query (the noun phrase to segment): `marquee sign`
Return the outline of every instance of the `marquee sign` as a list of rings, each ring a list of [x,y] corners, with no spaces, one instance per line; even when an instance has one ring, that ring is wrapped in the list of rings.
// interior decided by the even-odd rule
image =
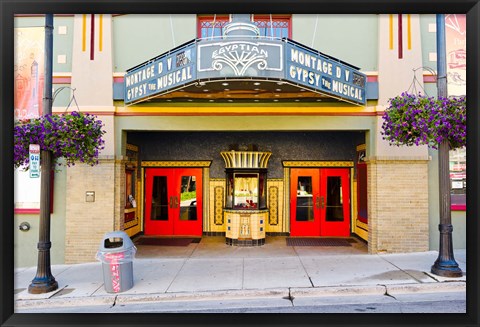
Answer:
[[[226,42],[201,42],[198,46],[198,69],[199,77],[209,77],[230,76],[234,77],[255,76],[281,77],[283,70],[283,44],[276,42],[258,42],[250,40],[237,40]]]
[[[129,70],[125,76],[125,92],[124,99],[126,104],[166,93],[199,80],[211,79],[209,80],[236,78],[277,79],[307,88],[313,91],[362,105],[366,104],[366,75],[362,73],[355,67],[332,58],[287,39],[277,40],[244,37],[236,38],[231,37],[221,41],[215,40],[195,40],[184,46],[180,47]]]
[[[296,83],[310,87],[323,93],[325,93],[357,103],[362,104],[366,104],[366,75],[360,72],[356,69],[341,62],[327,57],[319,53],[304,47],[301,47],[293,43],[285,43],[286,59],[286,79]]]
[[[196,70],[195,65],[196,49],[194,42],[181,47],[149,61],[128,71],[124,78],[125,91],[124,96],[125,103],[131,103],[146,98],[163,93],[178,87],[188,84],[196,79]]]

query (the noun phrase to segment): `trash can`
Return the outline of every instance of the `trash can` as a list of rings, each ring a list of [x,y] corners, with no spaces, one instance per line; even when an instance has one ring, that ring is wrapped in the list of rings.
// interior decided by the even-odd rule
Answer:
[[[96,256],[96,259],[102,262],[104,284],[106,292],[111,293],[116,293],[125,291],[133,287],[133,259],[136,252],[136,248],[128,235],[122,231],[113,231],[105,234]]]

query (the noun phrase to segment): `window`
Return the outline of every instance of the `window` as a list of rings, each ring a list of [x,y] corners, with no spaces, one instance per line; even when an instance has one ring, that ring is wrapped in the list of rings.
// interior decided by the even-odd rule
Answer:
[[[260,36],[265,36],[269,37],[273,35],[275,37],[282,38],[286,37],[291,38],[291,15],[253,15],[253,19],[255,23],[260,30]],[[223,29],[230,20],[230,15],[209,15],[207,16],[198,16],[198,23],[197,34],[199,38],[205,38],[218,37],[223,35]]]
[[[451,185],[451,206],[452,210],[466,210],[466,151],[465,147],[460,149],[452,150],[450,152],[450,158],[449,165]]]

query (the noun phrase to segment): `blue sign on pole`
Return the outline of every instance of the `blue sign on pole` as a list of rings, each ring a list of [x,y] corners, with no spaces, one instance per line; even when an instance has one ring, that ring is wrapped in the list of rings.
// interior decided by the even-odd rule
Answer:
[[[196,52],[195,41],[185,46],[179,48],[152,60],[127,72],[124,78],[125,89],[125,93],[124,97],[125,103],[131,103],[135,101],[166,92],[172,89],[189,83],[196,79]]]
[[[29,164],[30,178],[39,178],[40,176],[40,145],[36,144],[30,144],[29,147]]]
[[[291,82],[312,88],[324,93],[350,101],[359,104],[366,104],[366,75],[353,67],[340,62],[304,47],[291,43],[285,43],[285,53],[286,63],[285,78]]]

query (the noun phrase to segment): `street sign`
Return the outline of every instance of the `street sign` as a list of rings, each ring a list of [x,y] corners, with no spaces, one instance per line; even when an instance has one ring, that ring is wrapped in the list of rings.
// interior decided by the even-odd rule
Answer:
[[[29,147],[29,164],[30,178],[39,178],[40,176],[40,145],[36,144],[30,144]]]

